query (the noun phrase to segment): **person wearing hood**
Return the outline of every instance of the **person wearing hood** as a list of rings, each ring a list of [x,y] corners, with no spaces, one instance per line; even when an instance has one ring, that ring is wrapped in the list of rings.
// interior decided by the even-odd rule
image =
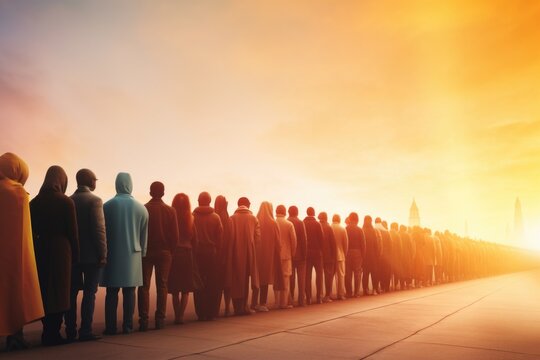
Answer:
[[[77,298],[79,290],[83,290],[83,298],[81,304],[81,326],[79,330],[79,341],[97,340],[101,338],[92,333],[92,325],[95,306],[95,299],[102,270],[106,263],[107,251],[106,234],[102,200],[92,193],[96,187],[97,176],[89,169],[81,169],[76,173],[77,189],[71,197],[75,205],[77,218],[80,247],[80,263],[73,266],[72,273],[70,309],[65,315],[66,331],[68,340],[74,340],[77,335]]]
[[[307,215],[303,220],[306,230],[307,247],[306,268],[306,301],[309,306],[312,300],[312,275],[313,269],[315,269],[316,277],[316,303],[318,304],[322,303],[323,273],[323,258],[322,254],[323,232],[322,227],[315,217],[315,211],[313,207],[309,207],[307,210]]]
[[[370,295],[369,286],[370,275],[374,295],[377,291],[378,279],[376,273],[380,251],[380,245],[377,232],[378,231],[373,228],[371,215],[365,216],[362,229],[364,233],[366,245],[366,250],[363,265],[362,286],[364,295]]]
[[[346,231],[348,239],[348,251],[346,257],[345,286],[347,297],[360,297],[360,285],[362,268],[366,255],[366,240],[364,232],[358,225],[359,219],[357,212],[351,212],[348,218],[350,223],[346,226]]]
[[[297,207],[293,205],[289,207],[288,211],[289,217],[286,219],[293,224],[297,240],[296,251],[295,249],[292,265],[292,272],[290,280],[290,304],[293,305],[294,301],[295,283],[298,282],[298,306],[305,306],[305,294],[306,272],[307,243],[305,226],[302,220],[298,216],[299,212]]]
[[[280,252],[279,256],[281,264],[280,263],[283,279],[283,290],[278,292],[277,306],[282,309],[292,308],[292,306],[289,302],[289,297],[290,279],[292,272],[292,260],[294,257],[297,245],[297,239],[295,230],[293,224],[285,218],[286,214],[286,207],[280,204],[276,209],[276,221],[279,227],[280,239]]]
[[[60,332],[64,312],[70,309],[71,270],[73,264],[77,264],[79,260],[79,245],[75,205],[72,199],[65,195],[69,178],[60,166],[51,166],[47,172],[42,186],[38,194],[30,203],[35,254],[45,314],[43,321],[42,344],[46,346],[65,344],[67,340],[61,337]]]
[[[328,216],[326,212],[321,212],[318,217],[323,230],[322,249],[325,286],[325,295],[322,302],[331,302],[332,289],[336,263],[336,243],[333,230],[331,226],[328,222]]]
[[[250,201],[245,197],[241,197],[238,201],[238,207],[234,214],[230,217],[230,244],[227,263],[227,277],[226,286],[230,287],[235,315],[247,315],[254,312],[248,308],[249,283],[251,279],[251,286],[252,290],[259,288],[259,281],[257,261],[256,257],[255,244],[260,241],[260,227],[258,219],[252,213],[249,209]]]
[[[197,267],[193,255],[193,249],[196,245],[197,236],[193,221],[193,216],[189,197],[183,193],[179,193],[173,198],[172,207],[176,210],[179,238],[179,243],[174,253],[171,268],[168,279],[168,284],[167,291],[172,295],[172,299],[175,316],[174,324],[183,324],[184,315],[188,302],[190,292],[193,292],[200,287],[200,280]]]
[[[268,291],[269,285],[274,285],[274,289],[279,291],[283,288],[280,255],[280,235],[278,225],[273,215],[273,208],[271,203],[267,201],[263,201],[260,206],[257,216],[260,226],[261,237],[255,242],[255,247],[259,278],[259,289],[254,289],[252,295],[251,309],[256,311],[263,312],[269,311],[267,305]]]
[[[347,231],[340,225],[341,219],[338,214],[334,214],[332,220],[332,231],[333,229],[336,245],[336,280],[337,300],[344,300],[346,292],[345,285],[346,258],[348,251],[348,245],[349,241]]]
[[[133,320],[135,305],[135,288],[143,285],[142,257],[146,256],[148,231],[148,210],[131,195],[133,188],[132,180],[130,174],[121,172],[116,176],[116,196],[111,199],[104,204],[104,212],[106,224],[106,232],[108,253],[101,286],[107,287],[105,302],[105,335],[113,335],[117,333],[117,318],[118,296],[120,288],[122,288],[123,298],[123,334],[133,333]]]
[[[29,344],[23,339],[23,326],[44,316],[43,304],[40,290],[33,243],[28,194],[25,189],[24,185],[29,175],[29,168],[23,160],[13,153],[5,153],[0,158],[0,237],[2,241],[2,250],[0,254],[0,315],[0,336],[7,336],[6,347],[8,351],[28,348]]]
[[[195,250],[195,256],[202,284],[202,288],[195,291],[194,295],[195,307],[196,313],[200,321],[206,321],[213,320],[218,314],[218,306],[221,294],[219,282],[219,274],[220,270],[219,266],[218,251],[222,243],[223,231],[223,227],[219,216],[210,205],[211,201],[211,195],[207,192],[201,192],[198,198],[198,202],[199,206],[193,211],[194,219],[194,223],[197,235],[197,244]]]
[[[390,292],[391,272],[392,250],[392,244],[390,235],[387,229],[386,223],[381,220],[378,216],[375,221],[375,229],[378,230],[381,235],[382,243],[382,250],[379,265],[378,267],[380,287],[382,291],[386,292]]]
[[[219,215],[223,228],[223,233],[222,242],[219,250],[220,270],[220,280],[219,285],[220,289],[223,293],[224,307],[224,316],[230,316],[231,312],[231,303],[230,288],[225,286],[226,279],[227,259],[227,255],[230,242],[229,219],[229,214],[227,209],[228,205],[227,199],[223,195],[218,195],[215,200],[214,207],[215,212]],[[220,301],[218,304],[218,313],[220,308],[221,296],[220,296]]]
[[[149,309],[149,289],[153,270],[155,267],[155,280],[157,295],[157,304],[155,314],[155,329],[162,329],[165,324],[165,320],[168,290],[167,289],[168,279],[172,261],[172,253],[175,251],[179,241],[177,218],[175,209],[165,204],[162,199],[164,195],[164,184],[158,181],[154,181],[150,187],[150,192],[151,200],[145,204],[149,216],[148,221],[148,239],[146,256],[142,258],[143,278],[143,285],[138,288],[139,331],[148,331]]]

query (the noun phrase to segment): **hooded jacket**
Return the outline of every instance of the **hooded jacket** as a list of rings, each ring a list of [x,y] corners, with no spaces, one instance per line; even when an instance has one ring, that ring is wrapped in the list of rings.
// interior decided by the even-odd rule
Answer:
[[[194,225],[196,230],[197,238],[195,252],[212,252],[216,254],[221,245],[223,234],[223,227],[219,215],[215,213],[213,208],[209,206],[199,206],[193,211],[194,221]]]
[[[72,264],[79,262],[79,248],[78,233],[75,206],[71,198],[65,195],[68,180],[65,172],[60,166],[51,166],[48,170],[43,184],[38,194],[30,203],[35,254],[44,308],[46,314],[56,313],[69,310],[70,304],[71,270]]]
[[[25,162],[13,153],[7,153],[0,156],[0,236],[2,247],[0,254],[0,315],[0,337],[10,335],[21,329],[23,325],[39,318],[44,315],[33,245],[28,194],[23,187],[28,177],[29,171]]]
[[[131,177],[128,173],[118,173],[116,180],[116,187],[117,195],[104,204],[104,211],[106,224],[107,244],[108,249],[107,264],[105,268],[101,285],[108,287],[134,287],[143,285],[142,272],[142,257],[146,255],[148,230],[148,212],[144,206],[135,200],[131,194],[133,187]]]

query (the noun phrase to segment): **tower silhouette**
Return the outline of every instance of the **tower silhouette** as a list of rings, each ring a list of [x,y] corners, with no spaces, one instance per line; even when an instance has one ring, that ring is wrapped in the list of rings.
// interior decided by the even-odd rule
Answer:
[[[409,226],[412,227],[416,226],[420,226],[420,220],[419,211],[414,198],[412,204],[410,208],[409,221]]]
[[[515,202],[514,219],[514,230],[513,237],[515,242],[521,242],[524,240],[523,237],[524,233],[523,218],[521,204],[519,197],[517,197]]]

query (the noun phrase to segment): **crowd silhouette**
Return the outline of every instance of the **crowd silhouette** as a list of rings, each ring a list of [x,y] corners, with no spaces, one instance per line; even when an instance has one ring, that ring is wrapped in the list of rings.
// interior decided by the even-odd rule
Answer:
[[[229,216],[227,199],[217,195],[213,208],[211,194],[202,191],[198,197],[198,206],[192,211],[189,197],[183,193],[175,195],[170,207],[162,201],[166,186],[157,180],[150,185],[150,199],[144,206],[132,197],[133,182],[129,173],[119,173],[116,178],[116,196],[104,203],[93,192],[96,187],[96,176],[90,169],[81,169],[76,173],[77,189],[71,197],[65,195],[69,177],[60,166],[50,166],[38,195],[30,201],[24,187],[29,173],[27,164],[14,153],[5,153],[0,158],[0,240],[3,246],[0,258],[0,336],[6,336],[7,351],[29,347],[23,336],[23,325],[41,319],[43,325],[42,344],[46,346],[59,345],[75,341],[99,340],[101,336],[92,331],[97,286],[106,287],[104,335],[117,335],[118,292],[122,289],[123,297],[122,334],[134,332],[133,319],[137,300],[140,332],[149,329],[149,297],[150,280],[154,271],[157,295],[154,327],[159,330],[165,326],[167,295],[171,293],[176,324],[182,324],[190,293],[194,294],[195,311],[199,321],[212,320],[219,316],[223,298],[224,315],[246,315],[269,311],[268,293],[271,284],[275,294],[275,309],[286,309],[439,284],[524,270],[539,265],[536,255],[522,249],[460,237],[448,231],[443,232],[391,223],[366,215],[361,227],[359,215],[352,211],[341,225],[341,215],[334,214],[330,225],[328,214],[308,207],[303,221],[296,206],[273,205],[267,201],[262,202],[255,217],[248,197],[241,197],[233,214]],[[77,295],[82,290],[83,295],[80,312],[80,326],[77,330]],[[65,338],[60,334],[65,322]]]

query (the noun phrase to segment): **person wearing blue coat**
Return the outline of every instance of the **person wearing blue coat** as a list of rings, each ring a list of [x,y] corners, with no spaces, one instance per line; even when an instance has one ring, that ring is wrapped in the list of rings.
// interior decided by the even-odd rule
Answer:
[[[107,247],[107,264],[104,270],[101,286],[107,287],[105,303],[105,335],[116,335],[117,321],[118,291],[122,288],[123,296],[123,333],[131,333],[133,329],[133,319],[135,304],[135,287],[143,285],[142,268],[142,257],[146,256],[148,224],[148,213],[145,207],[131,196],[133,187],[131,176],[127,173],[118,173],[116,180],[116,196],[104,204],[104,211],[106,227]]]

